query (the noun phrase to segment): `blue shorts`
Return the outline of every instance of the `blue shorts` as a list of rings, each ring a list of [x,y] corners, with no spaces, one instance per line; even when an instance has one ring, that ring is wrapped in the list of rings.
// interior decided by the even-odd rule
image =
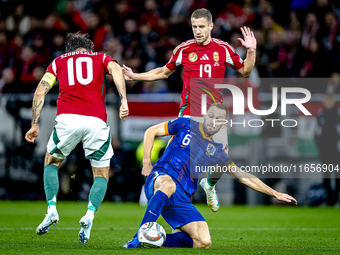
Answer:
[[[173,179],[176,184],[176,190],[174,194],[168,199],[163,208],[161,214],[165,221],[174,229],[181,227],[189,223],[199,221],[205,221],[204,217],[201,214],[193,205],[189,198],[178,184],[176,180]],[[147,179],[144,187],[146,196],[149,201],[154,193],[154,184],[158,176],[163,175],[168,175],[168,173],[164,172],[161,168],[157,168],[151,172]]]

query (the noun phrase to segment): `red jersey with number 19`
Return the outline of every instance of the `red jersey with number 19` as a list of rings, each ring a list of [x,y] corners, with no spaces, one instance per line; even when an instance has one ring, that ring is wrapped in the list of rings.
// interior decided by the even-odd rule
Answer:
[[[107,68],[110,61],[115,61],[113,58],[102,53],[92,52],[81,50],[76,50],[78,51],[69,52],[62,55],[55,59],[48,67],[46,71],[52,74],[58,78],[60,87],[60,92],[57,103],[57,115],[64,114],[74,114],[97,117],[101,119],[105,122],[107,121],[107,116],[104,102],[105,96],[105,75],[109,72]]]
[[[204,46],[200,45],[193,39],[180,44],[173,52],[173,54],[170,60],[166,65],[167,69],[174,70],[178,65],[183,65],[183,90],[181,96],[180,115],[202,116],[201,111],[201,94],[207,94],[207,102],[209,107],[214,101],[222,101],[220,91],[214,88],[214,84],[221,83],[225,75],[226,66],[229,66],[236,70],[240,69],[244,64],[242,59],[229,44],[220,40],[212,38],[211,42]],[[203,78],[213,78],[211,79],[201,79]]]

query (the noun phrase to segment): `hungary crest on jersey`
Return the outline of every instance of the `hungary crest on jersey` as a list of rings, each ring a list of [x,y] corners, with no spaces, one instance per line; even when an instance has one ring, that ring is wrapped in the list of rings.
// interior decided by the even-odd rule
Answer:
[[[219,58],[219,53],[218,52],[214,52],[213,54],[213,58],[215,62],[214,65],[215,66],[219,66],[219,62],[218,64]]]
[[[195,53],[190,53],[189,55],[189,59],[191,62],[195,62],[197,59],[197,54]]]

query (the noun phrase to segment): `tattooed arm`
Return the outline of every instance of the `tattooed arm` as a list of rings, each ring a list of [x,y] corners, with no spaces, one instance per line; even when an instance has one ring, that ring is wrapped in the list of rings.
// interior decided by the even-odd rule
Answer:
[[[39,126],[38,122],[41,114],[42,108],[44,104],[46,94],[47,94],[51,87],[51,85],[43,78],[40,82],[35,92],[32,105],[32,117],[31,128],[26,134],[25,139],[29,142],[33,143],[39,134]]]
[[[38,123],[39,117],[40,119],[41,112],[45,99],[46,94],[47,94],[50,89],[50,85],[45,81],[41,81],[38,86],[35,92],[33,100],[32,109],[32,120],[31,125],[34,126],[39,125]]]

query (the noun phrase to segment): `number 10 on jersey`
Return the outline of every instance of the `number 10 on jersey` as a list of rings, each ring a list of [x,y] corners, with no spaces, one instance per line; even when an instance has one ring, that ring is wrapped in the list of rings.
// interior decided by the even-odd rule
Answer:
[[[208,78],[211,78],[211,65],[209,64],[200,64],[200,77],[203,77],[203,72],[208,74]]]
[[[75,62],[75,67],[76,77],[74,74],[74,59],[73,57],[67,60],[68,80],[70,86],[75,85],[75,77],[79,83],[83,85],[88,85],[93,79],[93,62],[91,58],[89,57],[78,57]],[[87,76],[85,79],[83,75],[82,65],[84,63],[86,64]]]

